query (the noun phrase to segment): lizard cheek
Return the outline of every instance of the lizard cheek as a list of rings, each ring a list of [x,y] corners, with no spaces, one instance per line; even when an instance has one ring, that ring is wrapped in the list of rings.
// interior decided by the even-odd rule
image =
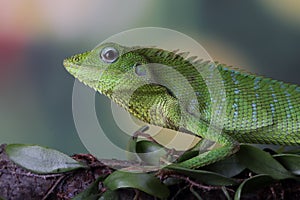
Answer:
[[[146,76],[147,74],[147,69],[142,65],[138,63],[137,62],[134,66],[135,73],[139,76]]]

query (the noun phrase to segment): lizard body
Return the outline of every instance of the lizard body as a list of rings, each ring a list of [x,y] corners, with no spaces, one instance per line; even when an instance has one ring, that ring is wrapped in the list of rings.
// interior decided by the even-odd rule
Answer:
[[[68,72],[80,81],[99,92],[107,96],[139,119],[148,123],[175,130],[190,132],[198,136],[219,143],[220,147],[200,154],[193,158],[178,164],[184,167],[193,168],[200,167],[217,161],[236,152],[240,143],[300,145],[300,87],[294,84],[290,84],[234,69],[222,64],[195,60],[194,56],[188,59],[184,54],[155,48],[141,47],[126,47],[113,43],[105,43],[91,51],[76,55],[64,60],[64,65]],[[220,122],[213,123],[220,112],[223,112]],[[215,74],[219,75],[221,84],[216,84]]]

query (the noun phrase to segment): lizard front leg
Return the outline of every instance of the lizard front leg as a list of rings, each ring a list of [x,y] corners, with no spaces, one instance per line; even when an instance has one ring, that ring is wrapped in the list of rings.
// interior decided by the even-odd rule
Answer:
[[[197,168],[213,163],[222,159],[238,151],[239,147],[239,143],[230,136],[223,132],[223,130],[219,127],[221,126],[213,125],[210,128],[210,124],[206,120],[202,120],[200,115],[192,115],[189,113],[184,111],[184,109],[179,109],[181,108],[178,101],[174,100],[169,102],[170,104],[166,106],[168,109],[168,121],[178,125],[177,130],[181,128],[191,134],[193,134],[201,137],[202,141],[206,141],[206,143],[214,142],[216,147],[208,151],[203,151],[203,149],[199,149],[199,153],[197,156],[182,162],[173,164],[175,165],[187,168]]]
[[[205,139],[208,140],[215,142],[216,144],[214,148],[210,150],[203,152],[198,151],[200,152],[199,153],[196,157],[194,157],[182,162],[174,164],[175,165],[186,168],[198,168],[215,162],[223,159],[233,154],[239,150],[239,143],[232,138],[228,135],[224,133],[217,130],[213,131],[215,129],[212,129],[208,130],[208,128],[202,124],[198,123],[191,123],[195,125],[186,126],[191,130],[191,131]]]
[[[201,153],[197,156],[189,159],[185,161],[179,163],[173,164],[171,165],[174,165],[186,168],[198,168],[215,162],[223,159],[238,151],[239,147],[239,145],[235,142],[233,143],[223,144],[223,145],[214,149]]]

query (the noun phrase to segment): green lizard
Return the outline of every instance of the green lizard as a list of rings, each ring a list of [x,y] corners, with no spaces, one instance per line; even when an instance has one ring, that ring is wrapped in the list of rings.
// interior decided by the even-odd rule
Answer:
[[[179,53],[151,47],[127,47],[114,43],[105,43],[90,51],[70,57],[64,60],[64,65],[67,71],[80,81],[111,99],[139,119],[147,123],[171,129],[194,134],[202,138],[219,144],[218,148],[202,153],[195,157],[177,164],[183,167],[196,168],[218,161],[238,151],[240,143],[278,144],[287,145],[300,145],[300,86],[286,83],[241,71],[221,64],[197,60],[193,57],[187,58],[184,53]],[[215,74],[219,74],[221,84],[216,84],[216,79],[208,77]],[[220,122],[214,124],[213,120],[217,119],[220,113]],[[212,107],[218,104],[217,109]]]

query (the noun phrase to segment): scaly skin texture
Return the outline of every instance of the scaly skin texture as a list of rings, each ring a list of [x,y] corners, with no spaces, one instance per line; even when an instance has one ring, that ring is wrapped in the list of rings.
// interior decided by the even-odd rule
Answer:
[[[156,125],[175,130],[180,130],[184,132],[190,132],[200,137],[218,143],[221,147],[199,154],[198,156],[178,164],[183,167],[192,168],[200,167],[217,161],[236,152],[240,142],[247,143],[294,145],[300,145],[300,86],[282,82],[230,68],[222,64],[200,61],[193,58],[186,58],[186,55],[155,48],[141,47],[126,47],[113,43],[107,43],[101,45],[93,50],[85,53],[79,54],[64,60],[64,65],[68,72],[80,81],[113,100],[137,118],[150,124]]]

